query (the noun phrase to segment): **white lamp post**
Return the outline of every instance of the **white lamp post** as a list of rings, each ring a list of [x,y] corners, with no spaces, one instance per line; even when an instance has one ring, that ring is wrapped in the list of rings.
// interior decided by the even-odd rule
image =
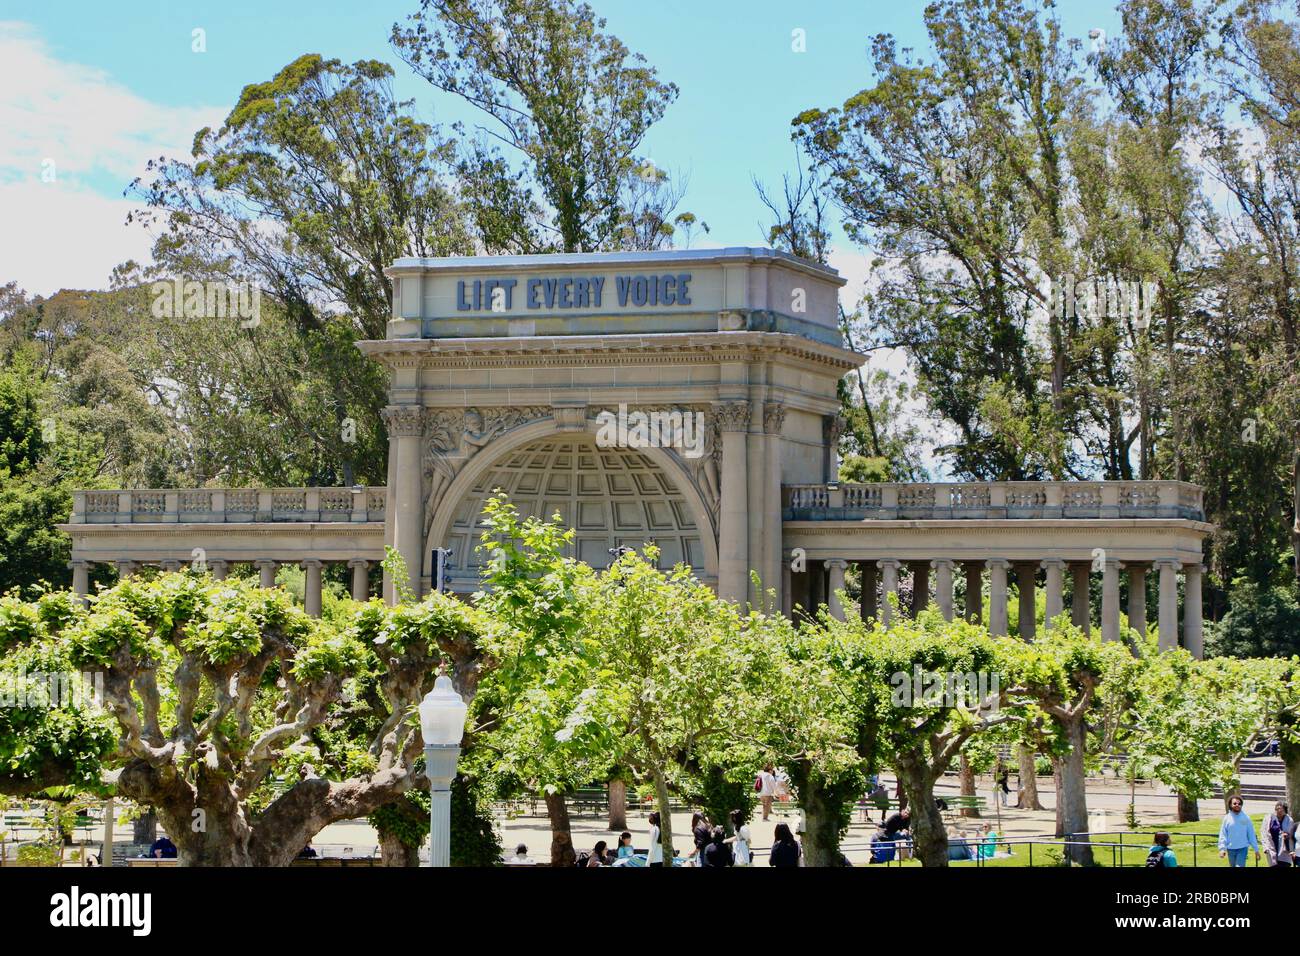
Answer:
[[[419,710],[426,762],[426,775],[430,781],[431,799],[431,867],[448,867],[450,863],[450,786],[455,774],[468,706],[455,690],[449,677],[440,673],[433,689],[420,703]]]

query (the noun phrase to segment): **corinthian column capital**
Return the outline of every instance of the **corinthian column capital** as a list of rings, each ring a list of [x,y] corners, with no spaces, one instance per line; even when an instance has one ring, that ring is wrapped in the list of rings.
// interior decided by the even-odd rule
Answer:
[[[426,411],[423,406],[411,405],[401,405],[399,406],[388,406],[381,410],[381,416],[390,437],[409,437],[422,435],[426,415]]]
[[[747,431],[749,426],[751,413],[749,402],[731,402],[714,405],[714,414],[719,427],[723,432]]]
[[[784,404],[773,402],[765,403],[763,412],[764,418],[763,423],[765,432],[769,434],[778,434],[782,432],[786,411]]]

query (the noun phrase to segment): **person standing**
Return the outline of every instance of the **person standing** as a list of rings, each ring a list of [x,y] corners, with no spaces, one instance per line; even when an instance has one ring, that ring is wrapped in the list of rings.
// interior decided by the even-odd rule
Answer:
[[[1264,846],[1264,852],[1270,867],[1290,868],[1294,861],[1294,842],[1295,824],[1288,812],[1288,805],[1280,802],[1275,805],[1275,811],[1260,825],[1260,840]]]
[[[800,865],[801,850],[788,825],[784,822],[777,824],[775,830],[775,840],[769,858],[769,865],[775,867],[796,867]]]
[[[744,813],[740,810],[733,810],[730,814],[734,835],[727,841],[733,845],[734,855],[734,865],[740,867],[752,865],[752,854],[751,847],[752,839],[751,832],[745,821]]]
[[[768,763],[760,772],[758,776],[758,789],[762,810],[762,818],[765,822],[769,820],[773,802],[777,794],[777,782],[774,765]]]
[[[657,810],[649,814],[648,821],[650,826],[647,865],[651,867],[664,867],[660,828],[660,816]]]
[[[687,860],[693,860],[696,866],[703,865],[703,853],[705,849],[712,841],[712,827],[706,815],[697,811],[692,814],[691,826],[694,848]]]
[[[1233,796],[1229,802],[1229,810],[1222,819],[1218,840],[1218,847],[1221,859],[1227,857],[1230,867],[1246,867],[1247,851],[1253,849],[1258,863],[1261,849],[1257,840],[1254,826],[1248,815],[1243,812],[1243,799],[1239,796]]]

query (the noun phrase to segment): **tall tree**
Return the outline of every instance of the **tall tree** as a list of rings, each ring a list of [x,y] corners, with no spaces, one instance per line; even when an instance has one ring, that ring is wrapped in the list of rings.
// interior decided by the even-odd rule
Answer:
[[[671,212],[681,189],[641,152],[645,135],[677,97],[677,86],[659,80],[656,70],[612,35],[588,5],[570,0],[425,0],[404,26],[395,23],[391,40],[400,57],[436,88],[456,95],[483,112],[491,121],[462,156],[459,170],[473,203],[479,241],[488,252],[535,253],[549,251],[588,252],[616,248],[659,248],[672,233]]]

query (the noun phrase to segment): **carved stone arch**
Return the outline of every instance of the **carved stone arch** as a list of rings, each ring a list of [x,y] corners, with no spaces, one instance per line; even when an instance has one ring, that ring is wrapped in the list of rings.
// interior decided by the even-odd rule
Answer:
[[[446,541],[450,533],[457,508],[484,474],[498,467],[511,453],[546,438],[566,435],[595,437],[600,427],[594,419],[586,418],[579,424],[571,420],[562,424],[554,418],[546,418],[517,427],[486,445],[464,465],[447,487],[435,507],[422,560],[425,578],[431,574],[431,549]],[[715,518],[680,459],[665,448],[636,448],[634,453],[647,459],[671,481],[678,496],[684,500],[698,531],[704,565],[701,576],[709,580],[716,580],[718,564]]]

